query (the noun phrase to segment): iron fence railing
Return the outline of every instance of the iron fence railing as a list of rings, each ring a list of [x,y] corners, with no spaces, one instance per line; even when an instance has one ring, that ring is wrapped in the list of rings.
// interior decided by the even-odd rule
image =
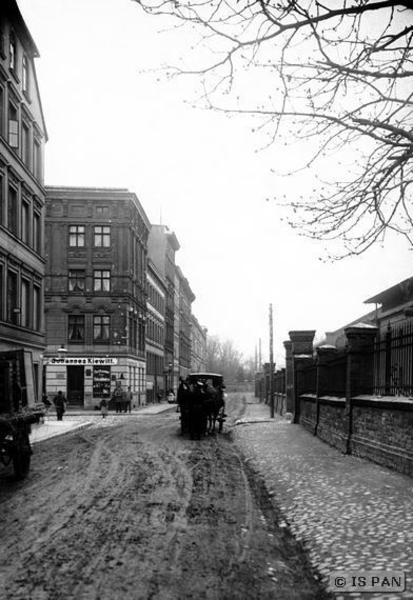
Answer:
[[[409,397],[413,395],[413,322],[411,321],[400,325],[388,326],[387,331],[376,339],[374,353],[374,393],[381,396],[402,396]]]

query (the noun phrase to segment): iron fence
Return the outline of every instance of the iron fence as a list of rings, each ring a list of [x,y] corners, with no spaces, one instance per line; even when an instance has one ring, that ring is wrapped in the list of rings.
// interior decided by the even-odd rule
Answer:
[[[401,325],[388,326],[384,334],[377,337],[374,350],[374,391],[376,395],[383,396],[398,396],[411,397],[413,394],[413,321],[406,322]]]

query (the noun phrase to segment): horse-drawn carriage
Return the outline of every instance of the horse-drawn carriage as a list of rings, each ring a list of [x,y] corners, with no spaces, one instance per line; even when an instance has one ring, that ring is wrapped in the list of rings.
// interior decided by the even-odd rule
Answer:
[[[43,404],[34,404],[29,402],[30,391],[33,391],[33,374],[31,354],[22,350],[0,352],[0,463],[6,466],[12,464],[16,478],[20,479],[25,477],[29,470],[32,451],[29,437],[31,424],[36,423],[44,416],[45,408]]]
[[[218,422],[218,432],[222,432],[225,419],[225,388],[223,376],[219,374],[211,373],[191,373],[186,380],[181,380],[177,396],[178,409],[180,413],[181,433],[189,433],[192,439],[196,438],[200,439],[202,435],[211,434],[215,432],[216,425]]]

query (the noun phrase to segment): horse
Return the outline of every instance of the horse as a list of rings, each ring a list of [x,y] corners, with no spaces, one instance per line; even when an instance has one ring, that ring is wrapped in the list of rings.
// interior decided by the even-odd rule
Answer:
[[[204,412],[206,417],[206,433],[210,434],[215,433],[215,428],[217,420],[221,410],[224,405],[224,402],[218,389],[212,386],[204,385],[204,391],[205,397],[202,406]]]

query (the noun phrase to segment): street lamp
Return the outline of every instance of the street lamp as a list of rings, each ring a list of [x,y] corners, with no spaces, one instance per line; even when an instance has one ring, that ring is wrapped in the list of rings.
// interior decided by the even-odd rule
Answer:
[[[58,356],[60,359],[64,359],[65,358],[67,354],[67,350],[64,345],[63,343],[62,346],[57,350]]]

